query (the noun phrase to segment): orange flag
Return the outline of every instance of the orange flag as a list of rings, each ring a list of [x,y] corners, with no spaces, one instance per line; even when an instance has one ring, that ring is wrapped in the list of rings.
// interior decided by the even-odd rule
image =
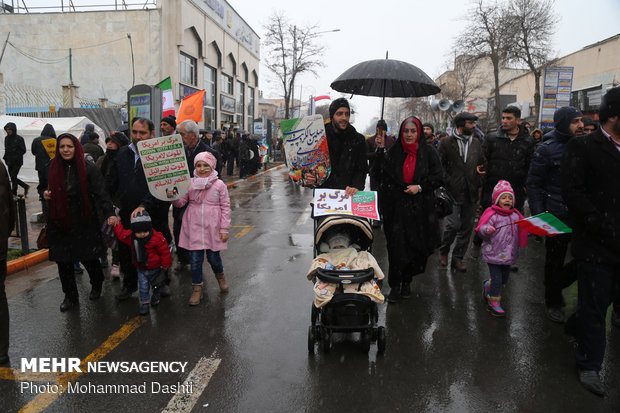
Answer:
[[[202,121],[203,111],[203,103],[205,94],[205,90],[203,89],[182,99],[181,103],[176,120],[177,124],[183,121],[188,119],[193,120],[198,123]]]

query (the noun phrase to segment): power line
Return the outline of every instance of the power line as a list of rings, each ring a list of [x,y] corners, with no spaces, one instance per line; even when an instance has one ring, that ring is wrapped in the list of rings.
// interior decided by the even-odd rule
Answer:
[[[97,44],[93,45],[78,47],[72,47],[72,50],[86,49],[89,48],[97,47],[116,42],[127,39],[124,37]],[[46,51],[65,51],[69,48],[68,47],[64,48],[54,48],[50,49],[44,48],[39,48],[26,46],[22,46],[22,47],[33,50]]]
[[[20,49],[10,42],[7,42],[7,44],[14,48],[17,52],[21,54],[27,58],[38,63],[43,64],[54,64],[62,62],[68,59],[68,56],[62,56],[64,57],[50,59],[38,57],[31,54]]]

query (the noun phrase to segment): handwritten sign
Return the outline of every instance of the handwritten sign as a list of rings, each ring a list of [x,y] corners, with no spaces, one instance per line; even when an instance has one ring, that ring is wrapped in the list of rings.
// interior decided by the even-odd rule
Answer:
[[[318,216],[336,214],[345,214],[372,219],[379,220],[377,198],[377,193],[374,191],[358,191],[352,198],[346,195],[344,190],[324,189],[316,189],[314,195],[314,216]]]
[[[316,185],[320,185],[327,180],[331,171],[328,148],[323,119],[321,115],[313,115],[304,117],[285,120],[281,121],[281,128],[283,133],[284,147],[287,163],[289,166],[289,175],[297,185],[302,185],[305,183],[303,178],[305,173],[312,173],[317,177]]]
[[[138,149],[147,181],[151,194],[158,199],[165,201],[172,201],[178,199],[188,192],[190,185],[190,177],[185,152],[182,141],[181,135],[176,134],[169,136],[149,139],[138,142]],[[173,198],[168,198],[167,193],[167,189],[173,194]]]

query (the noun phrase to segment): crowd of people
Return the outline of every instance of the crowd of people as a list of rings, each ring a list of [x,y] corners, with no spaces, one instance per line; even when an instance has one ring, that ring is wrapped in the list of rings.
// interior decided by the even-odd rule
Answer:
[[[388,264],[389,304],[411,296],[411,283],[413,276],[424,273],[429,256],[439,249],[440,265],[462,273],[468,271],[464,259],[474,234],[470,255],[474,259],[481,257],[488,265],[490,277],[482,281],[482,291],[489,313],[502,318],[506,313],[501,297],[502,288],[508,281],[511,271],[516,271],[519,248],[527,245],[528,233],[515,223],[524,217],[526,200],[533,215],[549,212],[571,227],[573,232],[546,237],[544,279],[546,314],[551,321],[565,324],[565,330],[574,340],[576,361],[581,384],[596,395],[603,395],[606,391],[599,374],[605,353],[607,309],[613,304],[612,324],[620,328],[620,188],[615,180],[620,170],[620,86],[609,90],[602,99],[598,125],[572,106],[560,108],[554,113],[554,128],[542,131],[522,121],[520,109],[511,105],[503,109],[500,129],[484,136],[473,113],[462,112],[454,116],[452,133],[435,132],[433,125],[421,122],[416,116],[407,117],[401,124],[396,137],[388,136],[386,122],[379,119],[375,135],[367,140],[349,123],[350,109],[346,98],[335,99],[330,105],[326,133],[332,171],[330,177],[319,187],[343,189],[349,196],[364,188],[364,180],[369,171],[371,190],[377,190],[382,223],[387,242]],[[576,313],[566,319],[562,289],[578,281],[578,305]],[[434,192],[442,186],[453,198],[452,212],[444,217],[438,216]],[[315,186],[317,179],[309,173],[304,176],[306,185]],[[565,264],[569,243],[574,259]]]
[[[488,263],[489,278],[482,281],[482,293],[490,313],[501,318],[507,313],[500,294],[516,266],[519,248],[527,244],[527,233],[514,223],[523,218],[526,199],[532,214],[549,212],[574,229],[572,233],[547,238],[543,285],[548,319],[563,324],[576,343],[575,355],[582,385],[599,396],[605,393],[599,374],[605,352],[605,325],[607,309],[613,302],[612,323],[620,328],[620,195],[615,178],[620,172],[620,86],[603,95],[599,114],[600,126],[587,120],[578,109],[568,106],[555,111],[553,130],[533,129],[521,120],[520,109],[510,106],[503,109],[500,129],[484,136],[473,113],[461,112],[454,117],[451,134],[435,131],[434,126],[410,115],[401,122],[397,136],[388,135],[386,121],[377,122],[377,133],[368,140],[351,126],[349,101],[341,97],[330,104],[326,132],[331,168],[330,176],[319,187],[344,190],[349,197],[363,189],[368,175],[371,189],[378,191],[381,220],[387,243],[389,304],[410,297],[413,277],[426,271],[428,258],[439,249],[440,266],[466,273],[465,256],[469,248],[471,257]],[[101,297],[108,248],[112,248],[112,279],[123,277],[118,300],[126,300],[139,290],[139,314],[145,315],[170,293],[167,275],[175,248],[180,268],[190,266],[192,289],[189,305],[199,305],[204,294],[203,264],[205,253],[222,294],[230,290],[219,251],[226,250],[232,212],[226,185],[219,179],[224,172],[231,176],[236,161],[242,177],[256,172],[259,159],[256,140],[231,128],[202,138],[197,124],[189,119],[178,124],[175,118],[167,115],[159,124],[162,135],[181,134],[191,178],[190,192],[172,202],[159,200],[150,193],[136,144],[155,135],[155,126],[150,119],[135,118],[126,130],[113,131],[105,138],[106,152],[101,149],[95,128],[88,127],[80,138],[65,133],[58,136],[49,124],[31,146],[39,179],[38,189],[47,219],[50,259],[56,262],[65,297],[59,310],[70,311],[79,301],[74,273],[84,265],[91,282],[90,300]],[[13,224],[12,196],[20,185],[27,193],[29,186],[17,179],[25,146],[13,123],[5,125],[5,166],[0,167],[0,200],[3,204],[0,227],[0,327],[6,340],[0,343],[0,363],[8,363],[8,313],[3,285],[6,274],[6,240]],[[578,280],[578,310],[567,319],[561,290]],[[437,215],[436,190],[445,189],[453,200],[452,211],[446,217]],[[316,186],[317,178],[309,172],[304,178],[306,186]],[[171,231],[167,221],[172,203],[174,223]],[[574,259],[565,264],[569,244]]]

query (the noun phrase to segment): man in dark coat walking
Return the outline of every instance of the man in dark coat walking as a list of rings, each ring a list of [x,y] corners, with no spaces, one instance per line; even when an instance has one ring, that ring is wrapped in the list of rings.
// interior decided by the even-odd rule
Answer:
[[[366,176],[368,172],[368,167],[365,138],[349,123],[350,117],[350,107],[348,101],[344,98],[338,98],[331,103],[329,107],[330,121],[325,128],[331,167],[331,172],[328,178],[320,187],[334,189],[344,189],[349,196],[353,195],[359,190],[364,190]],[[310,173],[305,174],[306,185],[313,186],[316,182],[316,177]]]
[[[18,178],[18,174],[23,164],[23,156],[26,151],[25,142],[22,136],[18,135],[15,123],[9,121],[4,127],[6,135],[4,143],[5,147],[5,152],[4,157],[12,185],[12,191],[13,195],[17,195],[17,189],[18,185],[24,188],[24,195],[26,197],[30,186]]]
[[[45,206],[46,202],[43,198],[43,194],[48,186],[48,182],[49,168],[52,160],[55,154],[56,146],[56,133],[52,124],[46,124],[43,128],[40,136],[34,139],[31,145],[31,151],[35,158],[35,169],[37,170],[39,181],[39,185],[37,186],[37,190],[44,206],[43,210],[45,211]]]
[[[529,204],[532,216],[548,211],[569,226],[568,211],[561,194],[561,174],[560,163],[565,147],[569,140],[583,132],[582,113],[574,107],[566,106],[557,110],[554,115],[554,130],[546,135],[547,139],[538,146],[530,165],[527,183],[527,188]],[[561,323],[565,321],[563,310],[564,302],[561,291],[576,280],[576,268],[574,260],[564,266],[565,257],[571,238],[571,234],[560,234],[552,237],[547,237],[545,242],[546,252],[544,274],[545,298],[548,318],[554,322]]]
[[[609,90],[602,98],[599,113],[601,127],[592,134],[571,138],[567,144],[561,162],[561,176],[562,194],[568,208],[569,216],[573,225],[572,252],[577,262],[578,286],[578,305],[576,314],[567,321],[566,331],[576,337],[575,357],[580,381],[585,388],[598,395],[604,395],[605,388],[599,376],[605,353],[606,341],[606,318],[607,310],[612,301],[615,287],[620,281],[620,186],[617,181],[620,174],[620,86]]]
[[[8,238],[14,226],[15,218],[14,204],[12,199],[8,173],[4,164],[0,160],[0,365],[9,363],[8,349],[9,347],[9,319],[8,306],[5,288],[5,283],[7,272],[7,264]]]
[[[444,180],[446,188],[455,201],[452,213],[445,218],[444,225],[444,231],[440,248],[440,259],[442,266],[448,266],[448,254],[453,243],[455,244],[452,256],[451,267],[464,273],[466,269],[463,260],[468,247],[474,225],[475,212],[479,203],[480,191],[485,160],[479,140],[473,137],[478,117],[468,112],[461,112],[454,117],[455,130],[451,136],[442,138],[438,152],[444,172]]]

